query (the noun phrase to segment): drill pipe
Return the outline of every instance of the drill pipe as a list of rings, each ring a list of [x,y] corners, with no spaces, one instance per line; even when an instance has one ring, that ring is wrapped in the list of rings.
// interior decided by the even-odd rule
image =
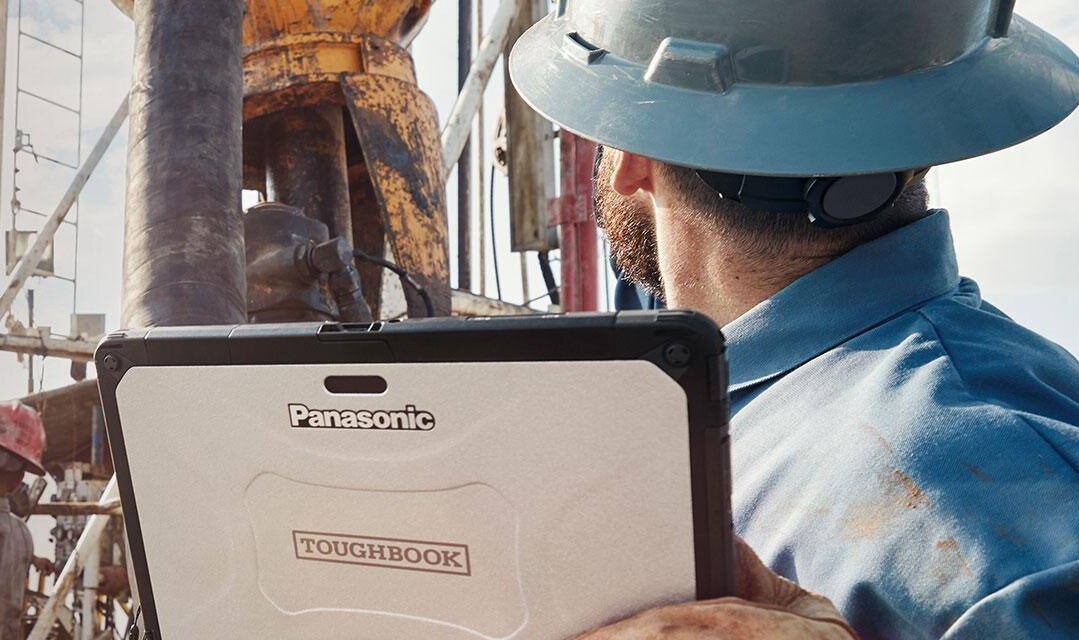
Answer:
[[[244,6],[243,0],[139,0],[134,7],[136,37],[131,104],[125,223],[123,326],[244,323],[246,319],[243,230],[241,206],[242,149],[241,138],[243,88],[241,47]]]

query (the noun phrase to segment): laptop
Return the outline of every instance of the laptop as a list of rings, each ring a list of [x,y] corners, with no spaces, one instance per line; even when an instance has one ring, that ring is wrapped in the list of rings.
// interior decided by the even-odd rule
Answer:
[[[108,334],[95,353],[100,389],[123,506],[145,637],[161,640],[218,637],[261,639],[360,638],[367,640],[515,638],[562,640],[655,606],[734,594],[726,369],[721,333],[707,317],[684,311],[653,311],[555,316],[448,318],[366,324],[283,324],[135,329]]]

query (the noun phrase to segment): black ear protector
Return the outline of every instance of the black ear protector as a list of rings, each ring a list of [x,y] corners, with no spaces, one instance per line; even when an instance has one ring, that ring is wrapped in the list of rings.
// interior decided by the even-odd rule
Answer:
[[[703,181],[723,196],[752,208],[775,212],[807,213],[812,223],[820,227],[833,228],[866,222],[893,205],[906,188],[923,179],[930,169],[926,168],[898,172],[849,176],[798,178],[753,176],[706,171],[696,171]]]

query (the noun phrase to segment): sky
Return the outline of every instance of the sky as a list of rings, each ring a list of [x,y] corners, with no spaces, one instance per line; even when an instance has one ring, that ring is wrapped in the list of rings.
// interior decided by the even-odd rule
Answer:
[[[1014,318],[1079,354],[1079,223],[1079,116],[1074,116],[1044,136],[1014,148],[935,170],[929,181],[935,205],[950,209],[962,273],[979,281],[984,296]],[[109,329],[119,324],[126,126],[85,188],[79,207],[80,229],[64,228],[57,240],[57,270],[67,276],[77,271],[78,289],[60,280],[34,280],[37,324],[51,326],[54,333],[67,335],[70,312],[104,313]],[[23,30],[83,53],[82,112],[82,156],[92,147],[129,86],[134,28],[109,0],[85,0],[85,41],[80,40],[78,25],[80,5],[74,0],[22,0]],[[0,173],[0,221],[5,230],[11,225],[12,149],[15,140],[16,64],[21,87],[74,107],[80,103],[78,60],[17,36],[19,0],[9,0],[8,79]],[[441,119],[449,113],[456,95],[456,2],[440,0],[433,5],[429,21],[413,46],[420,86],[434,99]],[[72,161],[78,157],[77,121],[68,112],[24,96],[19,102],[19,125],[28,133],[36,151]],[[504,179],[499,173],[495,183],[496,229],[505,299],[519,301],[542,294],[543,286],[533,254],[528,257],[529,294],[523,294],[519,256],[510,253]],[[51,212],[74,172],[20,153],[19,198],[23,206]],[[1079,50],[1079,4],[1072,0],[1024,0],[1017,11]],[[11,354],[0,352],[0,399],[20,397],[27,389],[26,365]],[[502,100],[502,68],[500,63],[487,90],[484,146],[487,158]],[[67,361],[49,360],[35,386],[46,389],[70,383]],[[456,176],[447,183],[451,243],[455,237]],[[493,264],[487,257],[487,295],[494,295]],[[14,310],[21,321],[26,322],[26,299],[21,296]],[[486,21],[493,15],[498,2],[487,0],[483,8]],[[29,216],[20,216],[20,227],[30,222]]]

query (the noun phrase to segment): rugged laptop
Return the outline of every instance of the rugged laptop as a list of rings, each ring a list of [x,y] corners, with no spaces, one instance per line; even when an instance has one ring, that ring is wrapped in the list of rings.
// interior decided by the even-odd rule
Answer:
[[[658,605],[733,593],[726,375],[722,338],[716,326],[700,314],[663,311],[563,316],[424,320],[398,323],[253,325],[129,330],[108,335],[97,350],[97,368],[147,634],[168,640],[218,637],[261,639],[361,638],[366,640],[514,638],[560,640]]]

